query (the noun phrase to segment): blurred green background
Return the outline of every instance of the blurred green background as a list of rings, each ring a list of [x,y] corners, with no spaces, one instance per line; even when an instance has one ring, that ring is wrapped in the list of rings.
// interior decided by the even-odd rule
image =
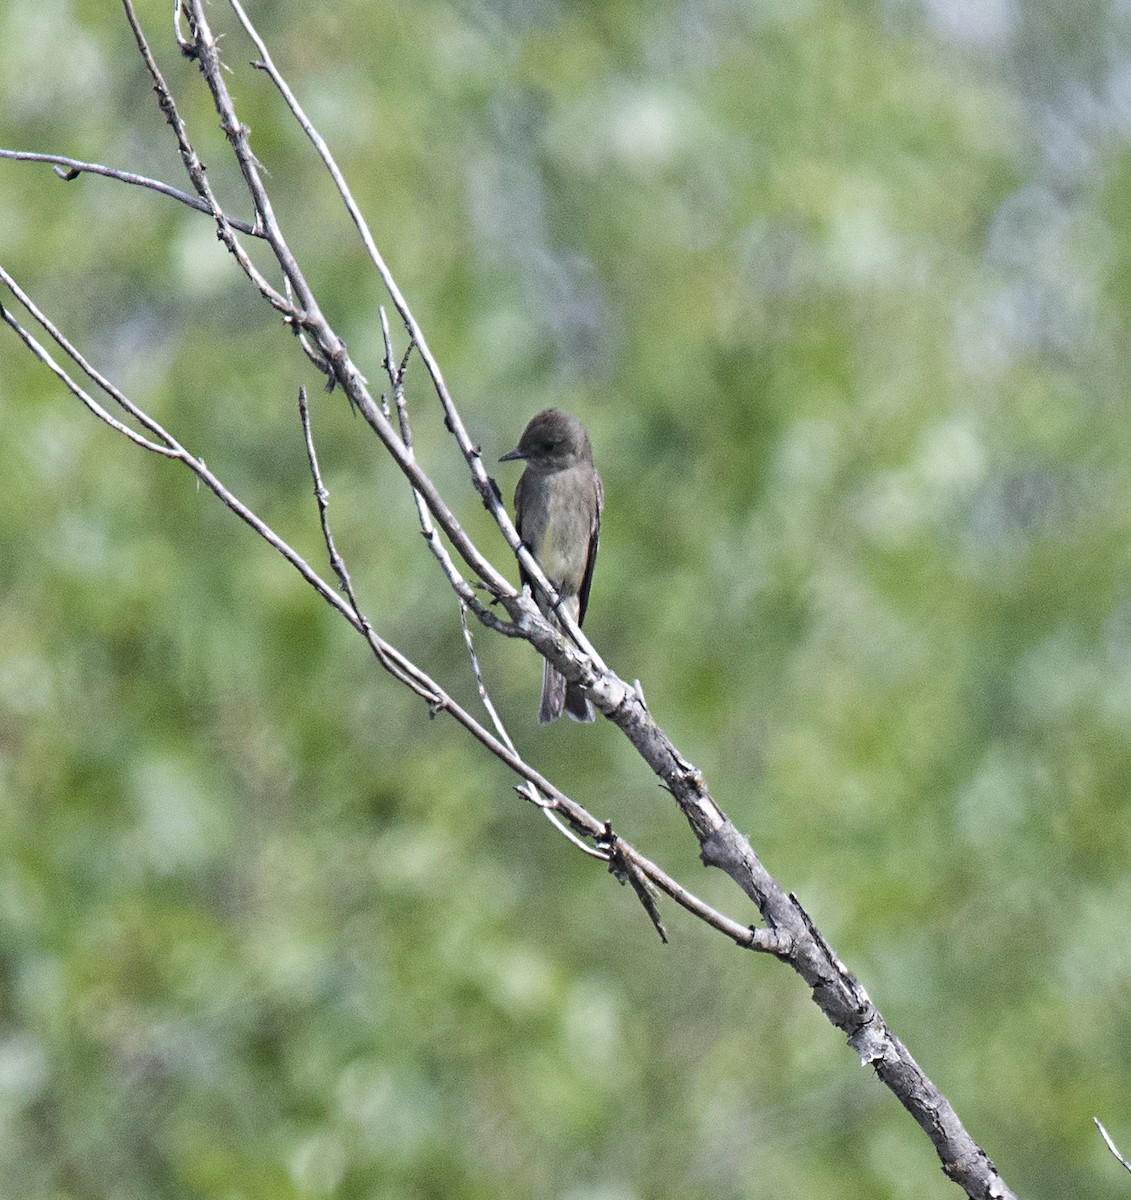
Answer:
[[[588,422],[608,503],[587,629],[612,666],[631,679],[785,887],[793,889],[1010,1182],[1026,1198],[1127,1196],[1126,1177],[1094,1132],[1093,1114],[1131,1151],[1131,827],[1131,440],[1126,383],[1131,365],[1131,28],[1124,5],[982,0],[831,2],[468,0],[250,4],[278,62],[337,155],[488,459],[510,448],[530,414],[556,403]],[[954,1196],[926,1139],[776,961],[744,955],[666,905],[672,944],[662,948],[634,899],[513,796],[509,774],[376,669],[359,639],[190,476],[97,424],[3,328],[0,355],[0,1191],[5,1199],[306,1197],[795,1200]],[[89,177],[64,185],[45,167],[0,162],[0,260],[89,355],[301,550],[323,563],[294,397],[309,386],[338,541],[377,627],[472,706],[476,701],[451,597],[421,541],[401,479],[223,253],[207,220],[153,194]],[[94,0],[8,0],[0,11],[0,145],[85,157],[185,183],[119,6]],[[529,647],[478,634],[483,670],[522,749],[552,778],[709,899],[743,921],[753,916],[728,881],[701,871],[687,827],[614,727],[536,726],[539,663]],[[327,179],[222,4],[213,5],[234,93],[292,245],[363,370],[380,380],[379,288]],[[249,215],[201,81],[172,48],[168,3],[138,5],[213,183],[236,214]],[[415,367],[408,383],[419,453],[482,545],[514,576]],[[508,499],[518,470],[496,470]]]

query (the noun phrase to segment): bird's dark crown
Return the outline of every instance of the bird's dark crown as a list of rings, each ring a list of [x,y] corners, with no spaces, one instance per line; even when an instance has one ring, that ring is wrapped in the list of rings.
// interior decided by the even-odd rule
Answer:
[[[533,464],[552,468],[570,465],[577,462],[592,462],[592,456],[589,438],[583,425],[578,419],[557,409],[551,408],[538,413],[526,426],[514,451],[503,457],[507,459],[522,458]]]

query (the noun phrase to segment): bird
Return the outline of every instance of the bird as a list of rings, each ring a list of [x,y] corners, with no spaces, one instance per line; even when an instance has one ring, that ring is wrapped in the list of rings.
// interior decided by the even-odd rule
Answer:
[[[516,527],[521,538],[556,591],[573,620],[580,626],[585,616],[596,558],[604,498],[602,481],[593,464],[591,444],[584,425],[577,418],[553,407],[534,415],[523,431],[516,447],[501,457],[500,461],[524,460],[525,468],[516,488],[514,500]],[[594,709],[579,684],[568,682],[548,661],[544,661],[539,723],[548,724],[566,712],[575,720],[585,723],[594,721]],[[557,624],[546,598],[537,596],[539,607],[546,619]],[[523,584],[532,585],[526,571],[520,567]]]

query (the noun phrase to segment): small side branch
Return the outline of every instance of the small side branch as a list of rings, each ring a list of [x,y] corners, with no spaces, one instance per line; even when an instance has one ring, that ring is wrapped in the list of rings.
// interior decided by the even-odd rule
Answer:
[[[518,636],[518,629],[500,619],[481,602],[474,589],[459,571],[436,529],[428,503],[419,488],[412,486],[412,493],[423,535],[430,551],[436,559],[462,606],[471,610],[481,623],[507,636]],[[385,353],[383,363],[388,377],[396,411],[401,443],[409,464],[417,465],[404,385],[405,374],[415,342],[410,341],[398,365],[394,365],[395,357],[387,315],[383,306],[379,310]]]
[[[182,204],[199,212],[213,216],[212,209],[203,199],[156,179],[123,170],[59,155],[11,150],[0,148],[0,158],[18,161],[52,164],[58,177],[65,181],[71,181],[83,174],[99,175],[130,185],[148,189],[171,198]],[[253,226],[237,218],[226,214],[225,219],[232,228],[250,236],[263,236]]]
[[[264,298],[276,309],[293,319],[297,314],[288,299],[270,284],[254,265],[239,241],[206,176],[205,169],[189,140],[186,128],[168,86],[145,37],[131,0],[123,0],[123,5],[139,51],[153,82],[159,105],[176,139],[182,162],[192,184],[216,222],[218,235]],[[256,236],[264,236],[257,221]]]

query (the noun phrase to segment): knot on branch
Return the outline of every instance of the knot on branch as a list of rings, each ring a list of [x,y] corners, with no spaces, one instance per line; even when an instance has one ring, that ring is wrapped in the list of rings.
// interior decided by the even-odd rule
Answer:
[[[789,961],[794,951],[794,939],[788,931],[771,927],[764,928],[753,925],[749,926],[750,938],[749,948],[755,950],[771,954],[785,961]]]
[[[877,1021],[873,1015],[848,1037],[848,1045],[859,1054],[862,1065],[875,1065],[885,1060],[890,1046],[886,1031]]]

